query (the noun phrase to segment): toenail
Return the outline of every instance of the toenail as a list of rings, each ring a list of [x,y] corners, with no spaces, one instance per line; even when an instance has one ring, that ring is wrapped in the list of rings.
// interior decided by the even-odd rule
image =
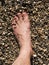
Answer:
[[[28,15],[28,13],[24,12],[21,14]]]
[[[16,15],[14,18],[16,19]]]
[[[16,14],[19,15],[21,15],[21,13]]]
[[[24,12],[23,14],[25,14]]]
[[[13,24],[10,25],[17,25],[13,23]]]
[[[17,13],[20,14],[22,13]]]
[[[17,14],[14,18],[18,20]]]

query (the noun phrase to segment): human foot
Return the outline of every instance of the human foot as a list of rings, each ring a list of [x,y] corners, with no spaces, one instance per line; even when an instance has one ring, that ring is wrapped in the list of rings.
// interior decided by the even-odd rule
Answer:
[[[12,26],[14,33],[16,37],[19,41],[20,46],[23,47],[27,48],[28,46],[28,49],[31,48],[30,52],[31,51],[32,53],[32,49],[31,46],[32,46],[30,32],[31,34],[30,27],[30,23],[28,15],[26,12],[21,13],[23,14],[19,13],[17,15],[17,17],[16,15],[12,21]],[[34,52],[34,51],[33,50],[33,52]]]

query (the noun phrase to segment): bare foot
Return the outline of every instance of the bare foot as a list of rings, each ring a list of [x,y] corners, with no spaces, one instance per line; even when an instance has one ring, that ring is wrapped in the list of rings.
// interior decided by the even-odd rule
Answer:
[[[34,54],[34,52],[31,47],[32,46],[31,39],[30,33],[31,35],[30,27],[30,23],[28,15],[26,12],[22,12],[24,13],[18,13],[17,16],[16,15],[12,21],[12,26],[14,33],[16,37],[19,41],[20,47],[22,47],[23,50],[23,47],[30,49],[31,55],[33,51]]]

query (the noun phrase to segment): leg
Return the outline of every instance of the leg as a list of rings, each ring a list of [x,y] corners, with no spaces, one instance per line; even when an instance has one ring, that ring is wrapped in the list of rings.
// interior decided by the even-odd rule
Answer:
[[[21,51],[20,49],[20,52],[19,56],[14,62],[12,65],[30,65],[30,54],[29,56],[30,53],[25,50],[25,49],[24,47]]]
[[[19,16],[15,16],[12,22],[12,27],[15,35],[19,41],[20,47],[20,52],[18,57],[14,62],[12,65],[30,65],[30,58],[31,54],[35,51],[33,51],[31,45],[32,47],[31,38],[30,34],[31,34],[30,28],[30,24],[28,14],[25,12],[21,13],[23,14],[19,13],[17,15]]]

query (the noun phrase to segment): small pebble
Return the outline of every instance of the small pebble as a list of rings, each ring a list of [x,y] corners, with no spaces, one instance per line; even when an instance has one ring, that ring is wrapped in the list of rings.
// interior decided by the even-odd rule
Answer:
[[[36,53],[35,55],[34,53],[33,57],[37,57]]]

